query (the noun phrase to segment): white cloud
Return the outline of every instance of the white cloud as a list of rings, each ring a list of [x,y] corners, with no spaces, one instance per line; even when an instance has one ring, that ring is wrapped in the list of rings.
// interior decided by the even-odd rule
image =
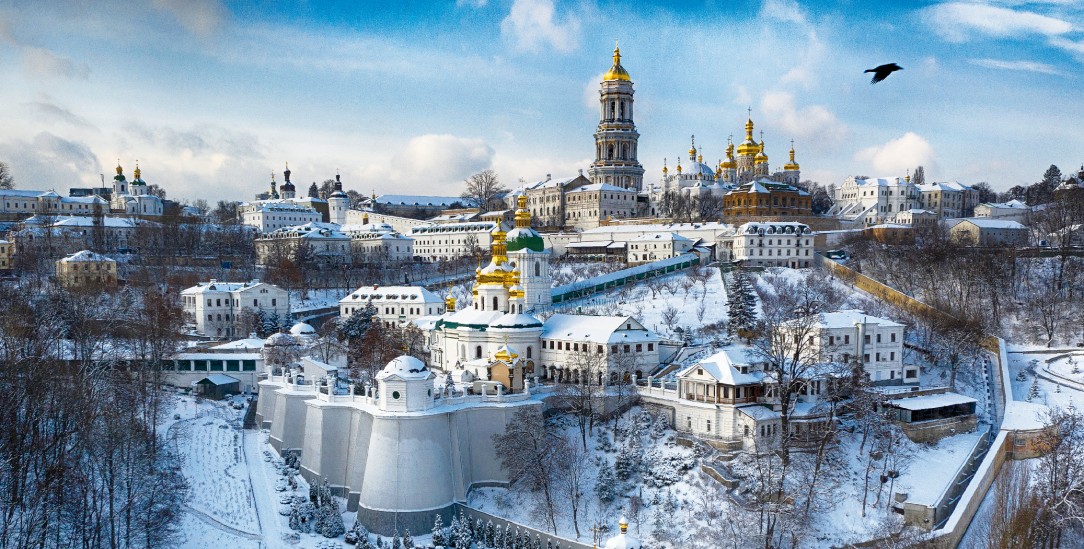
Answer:
[[[920,11],[921,17],[945,40],[958,43],[965,42],[972,38],[972,33],[995,38],[1017,38],[1033,35],[1056,36],[1071,32],[1074,25],[1064,20],[1028,11],[1010,9],[977,3],[949,2],[931,6]]]
[[[101,166],[97,158],[85,143],[62,138],[48,132],[41,132],[28,141],[16,140],[0,144],[0,156],[9,162],[18,188],[39,189],[54,188],[60,192],[66,191],[67,187],[100,182]]]
[[[922,137],[912,132],[907,132],[903,136],[889,141],[881,145],[872,146],[858,151],[854,156],[854,161],[865,162],[875,173],[871,176],[896,176],[920,165],[925,166],[927,173],[936,171],[936,157],[932,146]]]
[[[393,156],[390,166],[372,165],[366,171],[367,178],[378,179],[372,183],[379,183],[386,188],[388,181],[397,185],[403,194],[412,193],[457,194],[463,191],[460,187],[463,180],[472,174],[492,166],[495,150],[481,139],[460,137],[448,134],[427,134],[412,138],[406,145]]]
[[[760,108],[766,118],[769,125],[776,127],[783,131],[787,137],[798,139],[809,143],[815,148],[833,145],[841,142],[847,133],[847,126],[835,117],[834,113],[822,105],[811,105],[799,109],[795,105],[793,93],[774,91],[764,95],[761,101]]]
[[[548,46],[562,53],[572,52],[578,45],[580,26],[579,19],[567,13],[561,21],[556,18],[555,0],[514,0],[508,16],[501,23],[501,33],[513,41],[518,49],[537,53]]]
[[[808,19],[804,9],[794,0],[764,0],[759,14],[762,18],[794,23],[802,25],[807,24]]]
[[[1054,75],[1063,75],[1063,73],[1051,65],[1039,62],[1022,60],[1001,60],[984,58],[986,59],[975,59],[969,60],[972,64],[988,68],[1019,71],[1031,72]]]
[[[1084,62],[1084,40],[1080,41],[1074,41],[1059,37],[1055,37],[1050,40],[1051,45],[1066,51],[1071,54],[1079,60]]]
[[[152,4],[155,8],[168,13],[183,27],[190,32],[198,36],[205,37],[215,34],[225,23],[228,17],[228,12],[219,0],[153,0]]]

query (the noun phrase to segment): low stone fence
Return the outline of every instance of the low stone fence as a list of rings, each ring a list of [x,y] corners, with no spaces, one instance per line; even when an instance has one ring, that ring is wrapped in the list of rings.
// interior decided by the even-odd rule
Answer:
[[[558,549],[592,549],[593,544],[580,542],[556,536],[551,533],[535,529],[489,513],[475,509],[463,503],[456,503],[454,513],[458,517],[461,513],[473,522],[474,539],[485,537],[492,544],[489,532],[499,527],[506,533],[511,531],[518,539],[529,538],[535,547],[540,547]],[[582,517],[581,531],[591,532],[586,516]],[[617,528],[615,523],[612,528]]]

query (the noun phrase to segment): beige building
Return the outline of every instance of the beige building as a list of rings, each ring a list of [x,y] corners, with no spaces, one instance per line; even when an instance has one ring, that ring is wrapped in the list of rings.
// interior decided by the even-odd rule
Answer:
[[[1016,221],[1020,223],[1028,223],[1032,209],[1024,203],[1018,200],[1011,200],[1003,203],[982,203],[975,207],[974,212],[974,217]]]
[[[0,270],[9,270],[13,269],[14,250],[15,246],[13,242],[6,240],[0,239]]]
[[[664,233],[646,234],[627,243],[627,262],[631,265],[636,265],[674,257],[690,251],[697,242],[674,232],[662,232]]]
[[[920,208],[935,212],[940,219],[958,218],[972,215],[974,209],[978,204],[978,191],[969,186],[956,182],[938,182],[917,186],[920,192]]]
[[[1029,232],[1027,228],[1018,222],[1009,220],[982,218],[967,218],[958,221],[950,227],[949,231],[952,238],[962,244],[971,246],[992,247],[1013,247],[1026,246],[1029,239]]]
[[[112,259],[88,250],[83,250],[56,261],[56,279],[58,283],[68,288],[103,289],[112,289],[117,287],[117,262]]]
[[[565,224],[580,229],[589,229],[598,227],[602,220],[634,217],[637,211],[637,191],[605,183],[596,183],[575,188],[567,191],[565,195]]]

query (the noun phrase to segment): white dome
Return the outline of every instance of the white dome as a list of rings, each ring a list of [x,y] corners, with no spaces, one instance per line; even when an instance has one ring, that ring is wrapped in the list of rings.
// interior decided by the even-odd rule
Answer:
[[[315,335],[316,331],[314,327],[306,323],[302,322],[298,322],[292,326],[289,333],[295,336],[308,335]]]
[[[427,379],[431,373],[422,361],[412,356],[404,355],[395,358],[385,366],[381,372],[377,375],[377,379],[384,379],[390,376],[395,375],[404,379]]]

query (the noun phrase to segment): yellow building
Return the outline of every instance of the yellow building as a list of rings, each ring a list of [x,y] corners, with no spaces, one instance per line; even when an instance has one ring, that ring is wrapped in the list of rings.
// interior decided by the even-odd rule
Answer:
[[[70,255],[56,262],[56,279],[58,283],[67,288],[102,289],[109,290],[116,288],[117,284],[117,262],[112,259],[88,250],[83,250]]]

